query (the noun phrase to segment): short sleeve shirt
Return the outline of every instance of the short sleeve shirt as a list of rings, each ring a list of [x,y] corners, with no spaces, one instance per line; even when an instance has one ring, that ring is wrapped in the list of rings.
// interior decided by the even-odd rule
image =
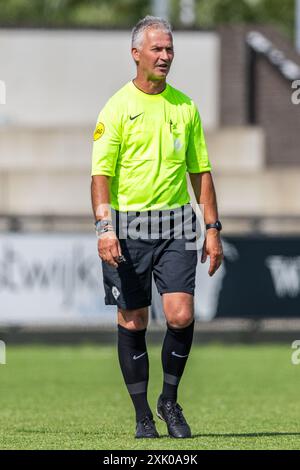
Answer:
[[[130,81],[114,95],[110,99],[99,114],[95,130],[92,160],[92,175],[110,175],[110,194],[112,208],[121,211],[135,211],[160,210],[179,207],[189,202],[190,198],[187,187],[186,173],[199,173],[211,171],[203,130],[199,113],[193,101],[188,97],[168,84],[162,93],[154,95],[142,92]]]

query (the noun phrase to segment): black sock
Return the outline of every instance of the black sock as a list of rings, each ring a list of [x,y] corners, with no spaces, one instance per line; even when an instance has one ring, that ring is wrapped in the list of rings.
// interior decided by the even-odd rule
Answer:
[[[149,375],[149,363],[145,339],[146,329],[138,331],[129,330],[118,324],[118,350],[119,360],[125,383],[135,408],[137,422],[147,415],[153,417],[152,413],[147,400],[147,390]]]
[[[173,399],[177,402],[177,391],[180,380],[184,370],[185,366],[192,344],[194,327],[194,320],[192,324],[185,328],[172,328],[167,323],[167,331],[165,336],[161,354],[164,376],[163,388],[162,393],[163,397]]]

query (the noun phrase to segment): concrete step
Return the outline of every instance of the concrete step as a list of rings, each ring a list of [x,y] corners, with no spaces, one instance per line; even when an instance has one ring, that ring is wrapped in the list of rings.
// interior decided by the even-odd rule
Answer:
[[[0,212],[15,214],[52,214],[87,215],[91,214],[90,190],[90,175],[93,127],[88,128],[46,128],[37,129],[15,128],[0,128]],[[217,192],[220,214],[231,215],[237,214],[252,215],[262,215],[299,214],[300,188],[300,167],[282,169],[264,168],[264,139],[261,130],[257,128],[229,128],[207,134],[208,147],[213,166],[213,173]]]
[[[220,213],[227,215],[242,214],[251,216],[254,215],[292,215],[299,216],[300,212],[300,167],[289,167],[287,168],[278,168],[266,169],[259,173],[247,173],[238,175],[222,174],[215,174],[214,177]]]
[[[73,169],[80,170],[90,169],[91,163],[91,157],[93,137],[93,126],[88,128],[76,127],[43,127],[39,128],[13,127],[0,127],[0,171],[12,171],[31,170],[35,171],[39,169],[61,171]]]
[[[245,126],[243,127],[231,127],[221,128],[217,130],[206,132],[206,138],[208,150],[214,172],[224,174],[231,173],[238,174],[248,172],[255,173],[264,169],[265,165],[265,138],[262,128],[252,126],[252,127]]]
[[[61,170],[90,170],[91,161],[93,125],[88,128],[77,127],[53,128],[36,128],[0,127],[0,171],[31,170],[42,168],[56,171]],[[231,127],[207,132],[206,137],[210,157],[215,172],[227,173],[260,172],[264,167],[264,136],[262,130],[257,127]]]
[[[51,172],[41,169],[33,171],[22,171],[8,172],[0,175],[0,212],[16,214],[60,214],[87,215],[91,213],[90,192],[90,177],[88,172],[73,170]],[[300,187],[300,168],[295,168],[266,170],[259,174],[229,175],[215,174],[214,177],[220,214],[229,215],[278,215],[282,214],[299,215]]]

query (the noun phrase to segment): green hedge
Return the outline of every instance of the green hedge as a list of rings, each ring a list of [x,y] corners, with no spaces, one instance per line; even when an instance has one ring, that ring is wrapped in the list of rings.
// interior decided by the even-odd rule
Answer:
[[[138,19],[151,12],[151,0],[0,0],[0,22],[2,26],[8,25],[15,26],[29,26],[78,27],[131,27]],[[195,26],[205,28],[213,28],[222,23],[237,23],[244,22],[267,23],[271,22],[280,26],[288,35],[293,36],[294,28],[295,0],[195,0],[196,8],[196,15]],[[180,0],[170,0],[171,20],[175,27],[180,27]]]

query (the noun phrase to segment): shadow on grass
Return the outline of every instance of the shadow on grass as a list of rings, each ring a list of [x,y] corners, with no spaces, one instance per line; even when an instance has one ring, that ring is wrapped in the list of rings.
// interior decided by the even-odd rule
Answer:
[[[266,437],[287,436],[300,436],[300,432],[258,432],[256,433],[222,433],[216,434],[218,433],[195,434],[194,433],[193,438],[200,437],[209,437],[216,438],[220,437],[229,438],[238,437],[236,438],[241,438],[246,437],[244,438]]]
[[[300,436],[300,432],[258,432],[256,433],[203,433],[193,434],[192,438],[188,439],[203,438],[256,438],[267,437],[290,436]],[[64,431],[54,430],[46,429],[48,430],[36,429],[20,429],[16,431],[20,433],[41,434],[68,434],[72,433],[75,438],[81,435],[99,436],[103,436],[104,433],[97,431]],[[169,434],[160,434],[160,438],[170,438]],[[113,437],[118,437],[117,435]]]

